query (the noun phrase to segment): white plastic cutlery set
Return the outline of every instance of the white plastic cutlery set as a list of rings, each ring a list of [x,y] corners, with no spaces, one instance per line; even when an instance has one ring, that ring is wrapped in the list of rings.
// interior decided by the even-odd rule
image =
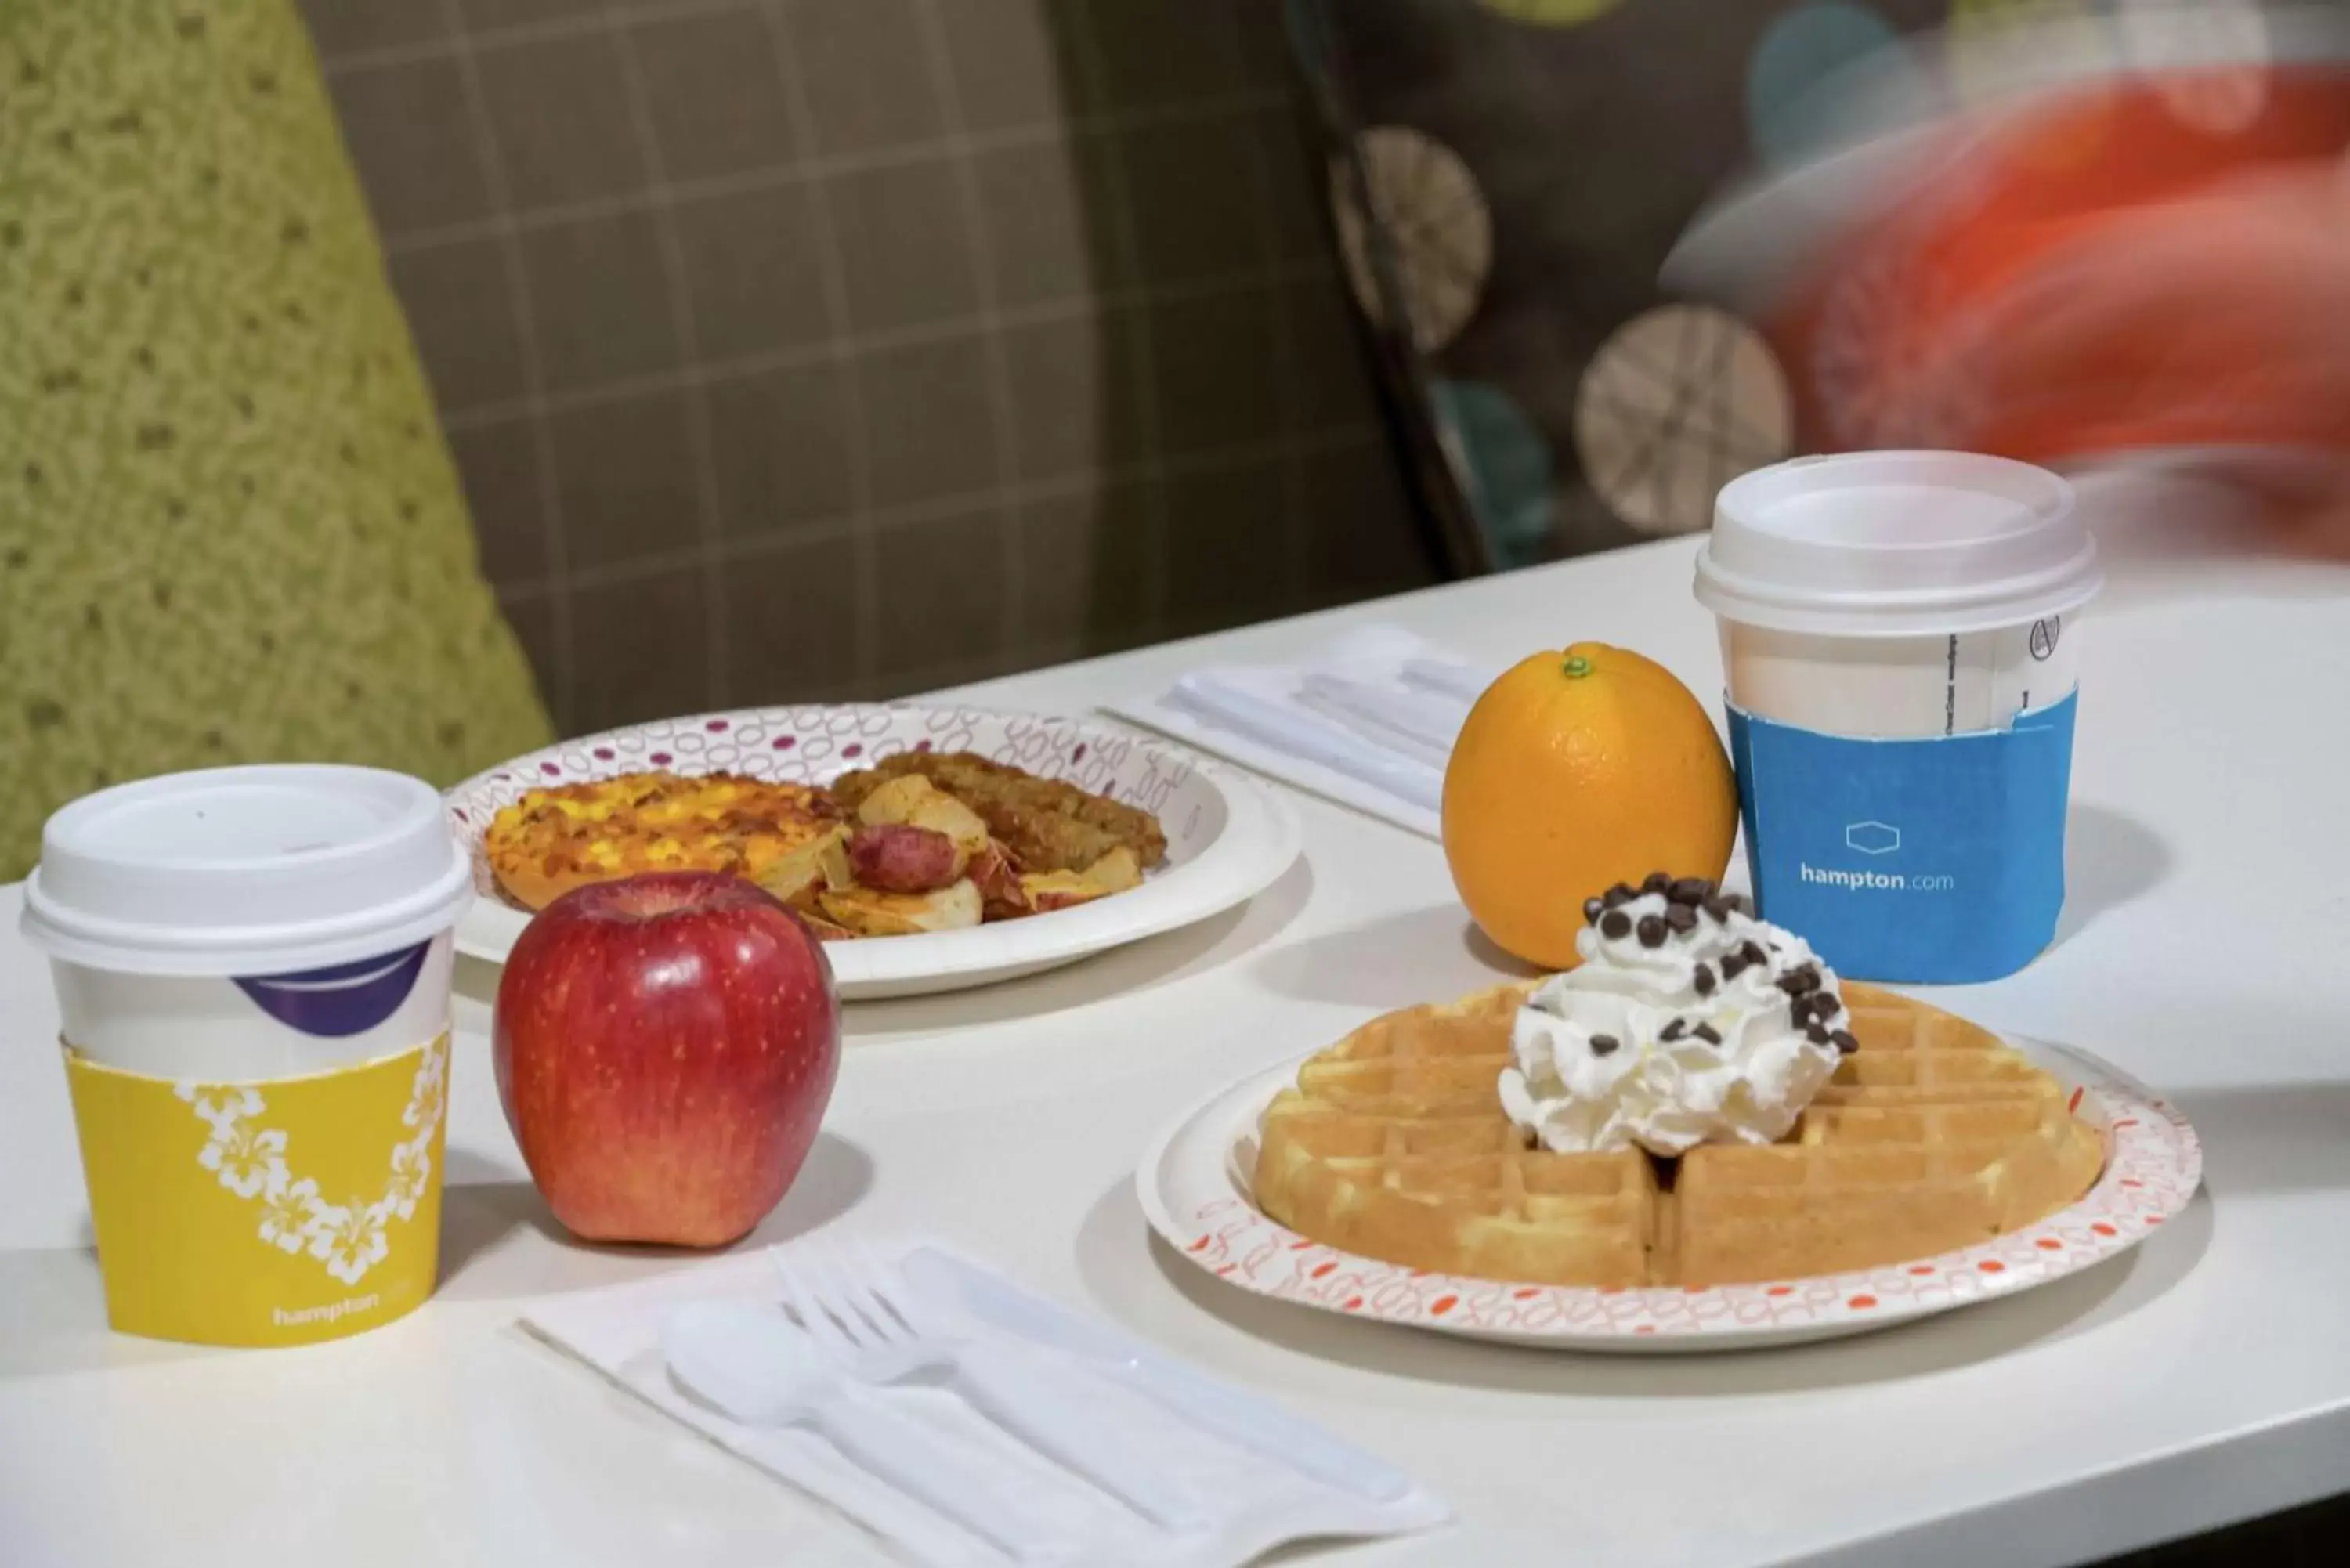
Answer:
[[[869,1258],[853,1273],[836,1260],[810,1254],[795,1262],[774,1257],[789,1314],[740,1303],[695,1301],[674,1310],[663,1329],[663,1352],[672,1373],[700,1397],[745,1425],[766,1426],[808,1421],[871,1470],[1025,1562],[1033,1545],[1024,1523],[913,1424],[849,1392],[849,1384],[887,1385],[930,1374],[1003,1428],[1172,1531],[1198,1532],[1208,1525],[1205,1508],[1133,1452],[1117,1433],[1027,1378],[993,1347],[913,1326],[925,1313]]]
[[[762,1467],[820,1496],[915,1562],[943,1564],[1127,1563],[1202,1568],[1241,1563],[1285,1540],[1398,1532],[1441,1521],[1446,1508],[1402,1474],[1257,1397],[1223,1385],[1014,1286],[993,1272],[934,1245],[850,1251],[805,1243],[714,1263],[668,1279],[554,1300],[528,1314],[527,1327]]]
[[[1187,673],[1158,698],[1112,704],[1111,711],[1431,837],[1438,835],[1444,771],[1461,722],[1497,671],[1476,667],[1399,628],[1375,626],[1355,628],[1296,665],[1218,666]]]

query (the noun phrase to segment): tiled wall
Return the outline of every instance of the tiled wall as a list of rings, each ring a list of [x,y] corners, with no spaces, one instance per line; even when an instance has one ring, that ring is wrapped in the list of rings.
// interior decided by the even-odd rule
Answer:
[[[485,564],[568,731],[729,702],[899,693],[1409,585],[1426,576],[1424,553],[1378,420],[1322,212],[1324,189],[1270,0],[310,0],[307,12],[473,506]]]

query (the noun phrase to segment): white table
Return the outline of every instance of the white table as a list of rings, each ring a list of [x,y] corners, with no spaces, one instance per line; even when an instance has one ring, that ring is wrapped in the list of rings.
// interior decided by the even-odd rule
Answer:
[[[2237,566],[2114,593],[2090,623],[2075,791],[2074,896],[2057,947],[2020,977],[1941,998],[1989,1022],[2084,1044],[2178,1096],[2207,1140],[2208,1195],[2132,1260],[2022,1297],[1858,1342],[1729,1358],[1606,1361],[1483,1348],[1258,1303],[1201,1278],[1152,1245],[1128,1184],[1135,1154],[1166,1119],[1242,1072],[1328,1041],[1375,1008],[1460,992],[1485,978],[1434,846],[1320,802],[1305,801],[1307,858],[1245,912],[1051,976],[977,993],[851,1008],[847,1057],[824,1143],[764,1239],[833,1220],[850,1231],[932,1230],[1218,1372],[1262,1388],[1406,1465],[1457,1502],[1461,1524],[1433,1536],[1331,1553],[1341,1563],[1738,1568],[1796,1562],[2038,1565],[2085,1560],[2350,1488],[2350,571]],[[0,891],[0,1562],[10,1568],[276,1563],[669,1567],[879,1561],[869,1542],[817,1508],[637,1407],[511,1327],[523,1299],[686,1265],[671,1257],[577,1248],[552,1233],[501,1119],[485,1061],[485,975],[466,975],[452,1116],[446,1284],[429,1308],[379,1333],[306,1351],[217,1352],[114,1337],[105,1328],[45,972],[15,933],[16,893]],[[1069,710],[1156,685],[1197,660],[1303,649],[1349,621],[1382,616],[1493,660],[1584,637],[1641,648],[1706,691],[1720,680],[1710,623],[1689,599],[1686,543],[1657,546],[998,682],[967,693],[1006,706]]]

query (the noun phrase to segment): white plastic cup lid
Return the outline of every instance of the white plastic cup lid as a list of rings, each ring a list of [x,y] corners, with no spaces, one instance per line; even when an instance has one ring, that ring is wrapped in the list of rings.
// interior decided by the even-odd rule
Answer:
[[[1929,452],[1882,452],[1803,458],[1749,472],[1720,492],[1712,533],[1698,556],[1695,591],[1699,601],[1725,619],[1760,628],[1824,635],[1879,637],[1962,633],[2020,624],[2078,608],[2103,586],[2095,544],[2075,509],[2072,487],[2055,473],[2020,462],[1976,454]]]
[[[291,972],[362,959],[424,940],[452,925],[473,895],[470,863],[452,837],[438,792],[421,780],[389,771],[351,766],[271,764],[181,773],[108,788],[60,808],[45,825],[41,861],[26,882],[23,933],[54,958],[109,971],[172,975],[260,975]]]

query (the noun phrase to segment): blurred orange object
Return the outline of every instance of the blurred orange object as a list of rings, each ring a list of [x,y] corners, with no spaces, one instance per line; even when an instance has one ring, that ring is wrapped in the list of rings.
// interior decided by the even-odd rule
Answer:
[[[1718,880],[1727,866],[1737,825],[1737,797],[1731,764],[1709,716],[1691,692],[1666,670],[1638,654],[1597,642],[1532,655],[1499,678],[1473,706],[1451,754],[1442,796],[1443,846],[1456,887],[1474,920],[1495,943],[1522,959],[1555,970],[1574,966],[1585,901],[1619,881],[1637,884],[1652,871]]]
[[[2143,451],[2268,450],[2350,461],[2350,78],[2341,67],[2276,66],[2256,116],[2220,135],[2181,118],[2175,107],[2196,72],[2099,79],[2020,96],[2005,105],[1953,118],[1907,166],[1913,175],[1810,255],[1772,310],[1766,332],[1797,374],[1800,440],[1811,451],[1886,446],[1954,447],[2052,463]]]

